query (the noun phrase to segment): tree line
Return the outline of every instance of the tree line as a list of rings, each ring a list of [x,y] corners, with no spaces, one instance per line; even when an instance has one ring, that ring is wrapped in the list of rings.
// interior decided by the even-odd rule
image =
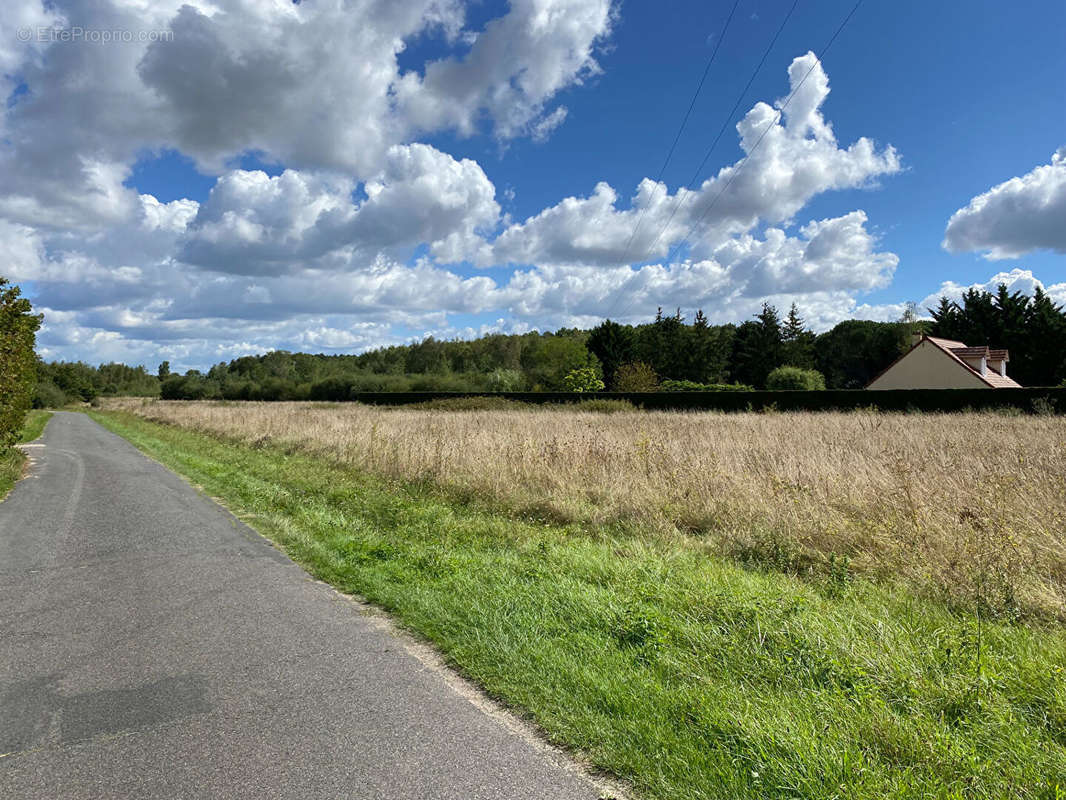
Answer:
[[[754,319],[738,325],[711,325],[700,311],[690,322],[679,312],[658,315],[649,323],[632,326],[606,321],[592,330],[562,329],[550,333],[493,334],[474,340],[441,341],[431,337],[414,344],[382,348],[359,355],[314,355],[281,351],[219,363],[205,372],[193,370],[183,375],[162,375],[160,394],[166,399],[343,400],[358,392],[460,391],[464,392],[609,390],[625,391],[744,390],[755,388],[860,388],[901,351],[913,326],[907,323],[848,321],[819,336],[808,329],[795,308],[782,320],[774,306],[766,305]]]
[[[896,322],[848,320],[819,335],[809,329],[795,305],[783,317],[774,306],[766,303],[755,317],[739,324],[712,325],[701,311],[688,321],[681,312],[659,313],[648,324],[624,325],[608,320],[589,330],[571,329],[510,335],[492,334],[473,340],[439,340],[432,337],[412,344],[386,347],[356,355],[327,355],[278,351],[221,362],[207,370],[173,374],[165,361],[154,375],[144,368],[115,364],[52,363],[39,365],[38,405],[57,405],[62,398],[89,400],[98,395],[162,396],[167,399],[296,400],[343,400],[358,392],[454,391],[459,392],[608,390],[619,391],[654,391],[778,389],[860,389],[910,346],[912,334],[919,331],[976,344],[1005,347],[1011,350],[1010,374],[1027,386],[1055,386],[1066,378],[1066,314],[1041,291],[1030,297],[1001,288],[994,293],[971,290],[958,303],[943,299],[928,321],[919,321],[912,311]]]
[[[1066,317],[1061,306],[1056,305],[1041,288],[1037,288],[1032,297],[1017,291],[1012,293],[1002,283],[994,294],[971,289],[962,296],[961,302],[954,302],[942,297],[937,308],[929,310],[933,318],[930,334],[972,345],[986,345],[1009,350],[1008,374],[1024,386],[1057,386],[1066,381]]]
[[[95,367],[81,362],[40,362],[37,366],[37,383],[34,402],[38,407],[58,407],[68,402],[91,401],[98,396],[159,396],[161,382],[158,375],[150,372],[143,366],[132,367],[119,363],[107,363]]]
[[[21,296],[19,287],[11,285],[5,278],[0,277],[0,456],[17,441],[27,412],[31,405],[36,378],[36,357],[34,351],[37,331],[41,323],[41,316],[33,314],[29,301]]]
[[[689,322],[681,313],[658,313],[650,323],[624,326],[609,320],[590,330],[571,329],[510,335],[492,334],[473,340],[440,340],[430,337],[414,344],[385,347],[357,355],[306,354],[278,351],[221,362],[207,370],[173,374],[165,361],[154,375],[144,368],[115,364],[54,363],[39,365],[38,405],[59,405],[63,397],[86,402],[99,395],[161,396],[169,399],[298,400],[343,400],[358,392],[462,391],[469,392],[603,389],[623,391],[744,390],[754,388],[860,388],[902,350],[914,325],[850,320],[818,336],[806,326],[795,307],[782,319],[775,308],[767,304],[756,317],[739,325],[711,325],[701,311]]]

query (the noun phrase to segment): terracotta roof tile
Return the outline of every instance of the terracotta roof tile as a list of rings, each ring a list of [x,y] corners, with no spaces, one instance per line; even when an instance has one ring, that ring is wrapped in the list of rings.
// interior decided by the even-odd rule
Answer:
[[[929,336],[925,336],[924,338],[943,348],[948,348],[957,347],[964,348],[967,346],[962,342]]]
[[[995,388],[1022,388],[1019,384],[1010,377],[1001,375],[997,372],[990,370],[983,378]]]

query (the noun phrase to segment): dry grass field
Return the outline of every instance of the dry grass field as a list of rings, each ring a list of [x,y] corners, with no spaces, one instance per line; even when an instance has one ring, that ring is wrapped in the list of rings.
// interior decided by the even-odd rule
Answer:
[[[400,481],[426,483],[452,495],[488,502],[530,517],[595,526],[620,526],[643,535],[672,537],[687,546],[794,572],[862,573],[883,580],[903,580],[917,589],[991,611],[1066,618],[1066,418],[977,414],[773,413],[755,414],[621,412],[602,414],[547,407],[491,411],[449,411],[305,403],[226,403],[111,400],[105,406],[152,420],[253,445],[273,445]]]
[[[1066,420],[1041,417],[596,413],[571,407],[455,411],[440,407],[389,409],[350,405],[123,402],[91,417],[217,498],[320,580],[378,606],[437,647],[447,660],[487,692],[535,721],[544,733],[649,800],[947,798],[1061,800],[1066,787],[1066,649],[1063,521]]]

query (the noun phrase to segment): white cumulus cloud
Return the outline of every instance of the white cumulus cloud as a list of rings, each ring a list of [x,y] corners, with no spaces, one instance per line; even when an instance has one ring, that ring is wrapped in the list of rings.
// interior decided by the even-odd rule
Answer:
[[[355,252],[371,258],[376,252],[426,243],[441,251],[455,246],[455,242],[476,239],[476,231],[495,227],[500,210],[495,200],[495,188],[478,164],[470,159],[457,160],[426,144],[394,145],[386,152],[382,169],[362,185],[365,199],[353,202],[354,183],[325,174],[287,170],[274,178],[261,171],[236,170],[221,176],[192,223],[181,253],[181,260],[220,271],[251,274],[295,271],[328,254],[336,254],[344,266]]]
[[[374,177],[392,146],[410,144],[424,134],[454,129],[468,135],[483,126],[502,140],[525,135],[542,139],[565,119],[565,109],[548,107],[555,95],[598,71],[594,50],[609,35],[614,12],[611,0],[515,0],[506,13],[479,30],[465,29],[465,6],[457,0],[322,0],[300,3],[271,0],[160,0],[151,3],[120,0],[7,0],[0,24],[0,88],[7,103],[0,117],[0,214],[29,224],[84,228],[117,224],[136,209],[137,193],[124,185],[140,155],[174,150],[188,156],[207,174],[222,174],[247,152],[296,170],[336,172],[358,182]],[[36,40],[21,44],[15,30],[73,26],[85,29],[166,34],[97,46]],[[460,53],[404,70],[399,59],[410,43],[423,38],[437,39],[445,50]]]
[[[1013,258],[1038,250],[1049,250],[1066,254],[1066,146],[1062,146],[1052,157],[1050,164],[1039,166],[1022,176],[1012,178],[975,197],[964,207],[954,213],[947,224],[943,246],[951,252],[980,251],[989,260]]]
[[[30,283],[46,321],[39,340],[44,358],[172,362],[178,369],[274,348],[352,350],[400,342],[423,331],[441,335],[593,324],[606,315],[643,322],[659,307],[703,308],[715,322],[743,320],[768,299],[783,308],[795,302],[819,329],[848,316],[899,316],[896,306],[864,304],[863,295],[888,283],[899,260],[879,243],[876,226],[861,209],[817,219],[799,217],[811,199],[833,190],[868,187],[902,169],[897,151],[865,137],[840,143],[823,111],[830,81],[814,54],[801,55],[788,66],[789,101],[757,102],[736,126],[742,155],[691,189],[642,180],[629,199],[605,180],[517,221],[502,213],[489,167],[439,149],[454,136],[483,135],[499,153],[517,136],[541,142],[580,111],[578,94],[563,93],[597,78],[599,54],[620,14],[615,0],[512,0],[503,15],[472,28],[459,0],[320,0],[295,4],[283,0],[11,0],[0,23],[0,61],[6,104],[0,115],[0,244],[5,276]],[[167,153],[187,158],[215,181],[206,197],[165,201],[136,189],[138,161]],[[173,32],[164,42],[114,42],[105,47],[15,42],[11,23]],[[410,47],[429,42],[432,60],[412,65]],[[270,171],[237,168],[251,154]],[[681,258],[666,258],[686,238]]]
[[[828,191],[867,186],[880,177],[900,171],[900,158],[891,145],[879,150],[866,136],[845,147],[840,146],[820,109],[829,93],[828,77],[812,52],[794,59],[788,71],[792,98],[786,107],[782,98],[775,106],[758,102],[736,126],[745,158],[723,168],[693,191],[682,187],[672,194],[665,187],[645,178],[628,207],[620,210],[618,192],[603,181],[586,198],[572,197],[504,230],[489,250],[468,254],[483,264],[500,263],[613,265],[665,257],[676,243],[687,237],[698,253],[706,253],[736,235],[746,233],[762,222],[786,224],[815,196]]]
[[[1030,269],[1015,268],[1008,272],[998,272],[986,281],[981,281],[966,285],[951,281],[944,281],[938,290],[927,296],[919,305],[919,311],[924,312],[937,306],[941,297],[958,302],[967,291],[972,290],[996,293],[1000,285],[1005,285],[1010,293],[1020,292],[1025,295],[1032,296],[1038,287],[1047,293],[1054,303],[1066,304],[1066,282],[1046,284],[1036,277]]]

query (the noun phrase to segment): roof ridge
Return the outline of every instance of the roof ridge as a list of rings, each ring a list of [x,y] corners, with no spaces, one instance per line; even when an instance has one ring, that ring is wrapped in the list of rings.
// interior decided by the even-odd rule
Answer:
[[[967,345],[961,341],[948,339],[940,337],[936,337],[929,335],[924,335],[923,338],[930,340],[937,344],[950,347],[951,346],[966,347]]]

